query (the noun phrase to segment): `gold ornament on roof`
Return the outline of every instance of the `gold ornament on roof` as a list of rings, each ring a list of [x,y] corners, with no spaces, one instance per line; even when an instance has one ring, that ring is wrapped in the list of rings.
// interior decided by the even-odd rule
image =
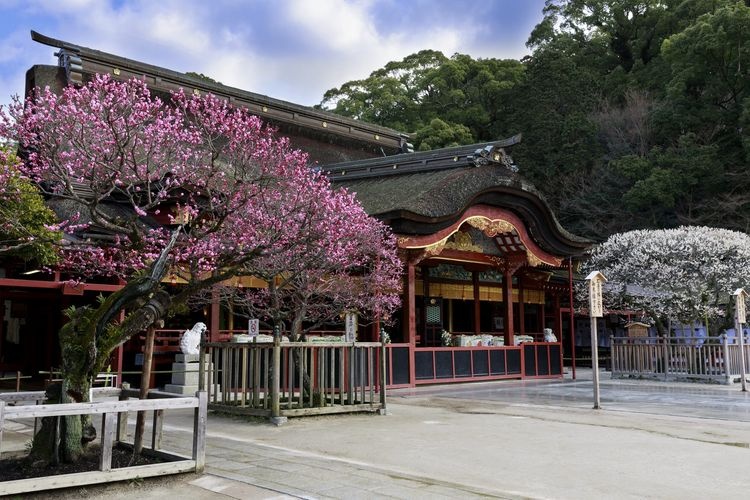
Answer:
[[[466,222],[472,226],[482,231],[486,236],[491,238],[500,234],[512,232],[516,229],[511,223],[501,219],[491,220],[482,216],[475,216],[467,218]]]
[[[540,259],[535,255],[528,249],[526,249],[526,255],[528,263],[528,265],[532,267],[536,267],[543,263],[541,259]]]
[[[425,247],[424,252],[426,257],[439,255],[442,251],[446,244],[446,239],[442,240],[432,244]]]
[[[473,243],[470,233],[462,231],[457,231],[445,245],[445,249],[451,249],[463,251],[469,251],[482,253],[482,248],[479,246]]]

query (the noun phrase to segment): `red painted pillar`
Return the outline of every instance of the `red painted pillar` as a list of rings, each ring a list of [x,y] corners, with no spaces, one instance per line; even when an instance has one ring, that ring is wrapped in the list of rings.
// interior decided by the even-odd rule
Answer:
[[[415,287],[415,266],[412,264],[407,264],[406,289],[406,315],[408,319],[406,327],[406,340],[409,345],[410,360],[409,367],[409,378],[411,386],[415,386],[416,377],[415,368],[416,331]]]
[[[575,337],[575,324],[573,294],[573,281],[572,258],[571,256],[568,261],[569,294],[570,308],[569,306],[570,322],[570,341],[571,351],[572,373],[572,379],[576,380],[576,370]],[[562,336],[560,340],[562,341]]]
[[[520,334],[523,335],[525,334],[525,319],[524,296],[524,292],[523,283],[520,277],[519,279],[519,289],[518,287],[519,292],[518,297],[519,295],[519,327],[518,329]]]
[[[554,331],[556,335],[560,335],[562,338],[562,319],[560,303],[560,295],[556,294],[554,297]]]
[[[505,311],[504,320],[505,324],[504,339],[506,346],[513,346],[514,344],[513,304],[512,299],[512,273],[508,270],[504,271],[503,284],[503,298],[505,306]]]
[[[480,295],[479,280],[479,276],[477,271],[473,271],[472,274],[473,289],[474,309],[474,334],[478,336],[481,332],[481,308]]]

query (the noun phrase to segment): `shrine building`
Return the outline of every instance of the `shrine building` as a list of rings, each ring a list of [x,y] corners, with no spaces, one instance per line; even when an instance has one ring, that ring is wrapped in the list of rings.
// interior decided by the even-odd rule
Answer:
[[[515,166],[511,154],[521,136],[486,143],[422,152],[411,152],[408,134],[234,88],[31,32],[33,40],[55,48],[59,66],[36,65],[27,71],[27,89],[48,86],[58,92],[67,85],[81,85],[98,73],[125,80],[135,77],[144,79],[153,93],[164,95],[181,88],[188,92],[211,93],[249,110],[271,124],[322,168],[334,184],[353,191],[368,213],[388,224],[396,235],[404,271],[403,306],[387,329],[391,338],[387,363],[390,386],[414,386],[419,384],[506,378],[562,377],[564,358],[574,358],[572,292],[573,270],[591,243],[564,230],[539,192],[522,177],[523,166]],[[122,284],[105,280],[88,282],[74,288],[60,273],[47,274],[7,258],[0,266],[0,373],[18,370],[33,377],[60,364],[57,332],[64,321],[63,308],[93,302],[98,294],[116,291]],[[210,340],[228,339],[233,332],[244,332],[247,327],[215,303],[184,321],[202,320],[209,325]],[[113,371],[123,372],[138,366],[138,338],[120,347],[113,361]],[[175,335],[193,323],[168,324],[161,339],[164,355],[175,352]],[[360,326],[359,339],[378,340],[378,325]]]

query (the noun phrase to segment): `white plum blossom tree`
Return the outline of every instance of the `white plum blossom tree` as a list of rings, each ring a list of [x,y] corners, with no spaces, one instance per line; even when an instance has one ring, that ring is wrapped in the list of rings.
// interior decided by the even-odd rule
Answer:
[[[611,309],[631,308],[644,311],[654,319],[669,318],[684,322],[705,321],[725,316],[725,307],[732,304],[728,297],[736,288],[750,286],[750,236],[744,233],[716,228],[693,226],[683,226],[675,229],[655,230],[639,230],[615,234],[594,249],[589,259],[584,265],[584,271],[599,270],[610,280],[604,292],[605,306]]]

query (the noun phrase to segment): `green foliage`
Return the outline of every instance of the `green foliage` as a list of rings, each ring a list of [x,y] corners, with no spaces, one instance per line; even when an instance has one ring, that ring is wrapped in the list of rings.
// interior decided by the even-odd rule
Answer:
[[[545,196],[565,227],[581,235],[603,240],[610,234],[641,228],[675,227],[682,224],[701,224],[750,232],[750,180],[746,171],[750,150],[750,2],[731,0],[547,0],[542,21],[534,28],[527,43],[533,53],[522,61],[474,58],[459,53],[449,57],[428,49],[391,63],[362,80],[349,82],[326,93],[321,105],[333,111],[414,134],[414,145],[423,150],[494,139],[522,133],[524,139],[512,152],[522,172]]]
[[[15,168],[16,160],[15,155],[0,151],[0,159],[4,160],[0,166],[0,177],[4,180],[0,194],[0,254],[16,257],[26,261],[32,261],[43,265],[57,263],[58,256],[55,245],[61,238],[61,233],[47,229],[57,221],[54,214],[47,206],[36,188],[29,180],[22,177]]]
[[[737,141],[748,136],[737,125],[745,110],[746,100],[750,95],[750,8],[741,3],[736,3],[702,16],[683,31],[665,40],[663,47],[664,57],[671,67],[671,77],[667,84],[667,94],[672,105],[671,118],[677,121],[682,130],[691,130],[704,140],[720,142],[729,147],[735,146]]]
[[[419,145],[419,149],[423,151],[471,143],[473,139],[470,129],[466,125],[451,123],[447,123],[439,118],[434,118],[428,125],[418,130],[415,136],[416,141]]]
[[[638,228],[674,227],[681,224],[706,224],[747,231],[750,182],[743,173],[748,156],[748,71],[750,48],[746,32],[750,22],[746,3],[724,0],[548,0],[544,18],[528,40],[534,52],[526,62],[526,77],[516,88],[516,109],[510,122],[524,134],[524,142],[513,153],[522,170],[544,192],[568,229],[594,238]]]
[[[523,76],[523,66],[516,60],[474,59],[467,55],[456,54],[449,58],[435,50],[424,50],[390,63],[363,80],[350,81],[325,93],[320,106],[336,113],[415,134],[415,147],[425,150],[456,143],[463,144],[495,139],[499,130],[503,129],[509,93]]]

